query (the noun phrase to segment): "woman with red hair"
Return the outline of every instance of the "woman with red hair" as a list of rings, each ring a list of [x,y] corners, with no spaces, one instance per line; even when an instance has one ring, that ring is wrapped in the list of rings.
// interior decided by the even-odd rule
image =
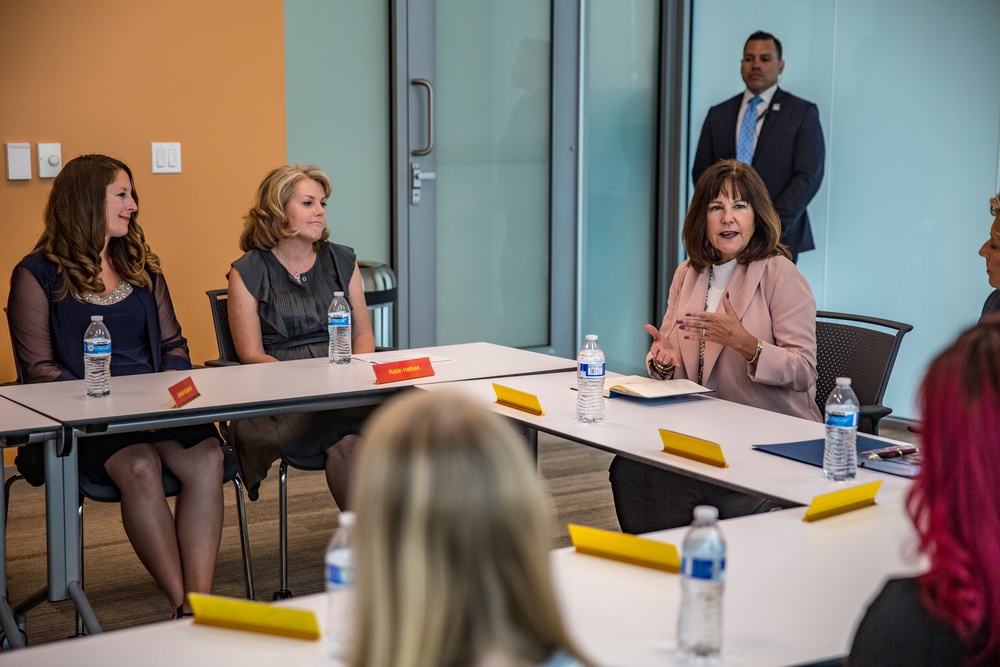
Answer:
[[[1000,660],[1000,516],[1000,316],[990,316],[968,330],[931,363],[921,386],[922,430],[922,468],[908,496],[908,510],[919,539],[918,549],[930,562],[929,570],[920,577],[890,580],[870,606],[857,631],[848,665],[996,665]]]

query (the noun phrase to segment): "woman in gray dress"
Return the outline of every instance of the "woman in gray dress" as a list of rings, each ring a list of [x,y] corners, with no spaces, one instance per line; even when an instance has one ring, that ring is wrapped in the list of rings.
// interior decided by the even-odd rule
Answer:
[[[260,185],[247,215],[239,244],[245,254],[234,262],[228,277],[229,321],[237,354],[243,364],[326,357],[328,349],[327,311],[335,291],[344,291],[352,311],[352,349],[354,353],[373,352],[375,344],[354,249],[329,242],[325,208],[332,187],[324,172],[311,165],[285,165],[272,170]],[[347,507],[349,475],[359,429],[370,409],[359,408],[316,413],[295,414],[238,421],[231,426],[231,436],[239,452],[244,480],[251,498],[256,499],[258,487],[273,463],[282,456],[310,456],[324,450],[327,482],[335,501],[342,510]]]

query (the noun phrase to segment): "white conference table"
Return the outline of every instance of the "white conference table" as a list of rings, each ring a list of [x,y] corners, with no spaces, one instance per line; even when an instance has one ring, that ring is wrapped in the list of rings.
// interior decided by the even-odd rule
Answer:
[[[23,446],[32,442],[45,442],[54,452],[61,425],[57,422],[8,400],[0,398],[0,448]],[[22,648],[24,644],[8,603],[6,560],[6,528],[5,470],[0,465],[0,535],[0,623],[11,647]]]
[[[346,365],[331,364],[326,358],[273,363],[196,369],[190,371],[113,377],[111,396],[99,399],[84,397],[83,381],[57,382],[0,387],[0,395],[66,426],[61,451],[46,447],[46,495],[48,574],[48,599],[53,602],[72,598],[90,632],[100,632],[100,626],[80,588],[82,565],[80,554],[80,529],[77,513],[78,494],[77,439],[90,435],[168,427],[294,412],[315,411],[378,404],[404,388],[421,384],[575,369],[573,360],[481,342],[388,352],[369,356],[379,359],[412,359],[429,356],[436,375],[377,385],[371,363],[357,359]],[[201,396],[176,409],[167,388],[189,375]]]
[[[816,495],[881,479],[877,499],[901,498],[909,488],[911,480],[860,468],[854,482],[834,483],[827,480],[819,468],[753,449],[751,445],[819,439],[825,437],[823,424],[714,398],[709,395],[655,402],[624,398],[605,399],[605,420],[599,424],[583,424],[576,420],[575,372],[500,379],[499,384],[536,395],[545,414],[538,416],[497,403],[492,380],[475,380],[420,387],[429,391],[457,391],[490,406],[492,410],[526,427],[724,486],[798,504],[809,504]],[[668,429],[720,444],[729,467],[721,468],[663,452],[659,428]],[[612,381],[616,374],[609,374],[608,381]]]
[[[794,665],[842,656],[848,651],[857,620],[888,574],[916,574],[922,567],[904,558],[912,531],[899,503],[885,503],[813,523],[803,523],[804,507],[721,522],[728,546],[727,579],[724,601],[724,643],[721,658],[706,664],[740,667]],[[684,664],[675,651],[677,615],[680,602],[680,581],[678,575],[581,554],[569,548],[554,551],[551,556],[556,590],[568,629],[579,646],[597,665],[621,667],[654,667]],[[41,645],[3,657],[11,665],[89,664],[107,666],[141,663],[146,667],[174,667],[179,664],[236,664],[246,667],[294,664],[304,667],[337,664],[325,657],[323,644],[202,626],[184,620],[162,622],[82,639]],[[322,629],[326,610],[323,594],[282,601],[278,604],[317,611]],[[680,545],[686,528],[651,534],[653,538]]]

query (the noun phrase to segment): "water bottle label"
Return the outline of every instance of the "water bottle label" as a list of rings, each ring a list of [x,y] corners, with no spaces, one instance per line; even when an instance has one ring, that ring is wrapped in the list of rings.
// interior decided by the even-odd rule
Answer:
[[[84,341],[84,354],[107,355],[111,354],[111,345],[110,341],[105,343],[94,342],[88,341]]]
[[[338,585],[354,585],[354,568],[351,566],[327,564],[327,583]]]
[[[605,362],[579,362],[579,374],[588,377],[605,377]]]
[[[717,581],[722,579],[725,569],[725,559],[700,559],[687,557],[682,560],[682,574],[689,578],[710,581]]]
[[[329,313],[328,318],[328,326],[350,326],[351,322],[350,313]]]
[[[827,412],[825,425],[834,427],[857,428],[859,421],[859,412],[851,412],[842,415],[834,414]]]

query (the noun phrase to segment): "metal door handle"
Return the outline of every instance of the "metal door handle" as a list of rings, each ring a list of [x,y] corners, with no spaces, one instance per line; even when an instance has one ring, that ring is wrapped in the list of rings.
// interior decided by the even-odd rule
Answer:
[[[433,114],[433,88],[431,83],[425,79],[417,78],[411,80],[411,84],[425,87],[427,90],[427,144],[424,148],[411,150],[413,156],[421,156],[428,155],[433,149],[433,137],[434,133]]]

